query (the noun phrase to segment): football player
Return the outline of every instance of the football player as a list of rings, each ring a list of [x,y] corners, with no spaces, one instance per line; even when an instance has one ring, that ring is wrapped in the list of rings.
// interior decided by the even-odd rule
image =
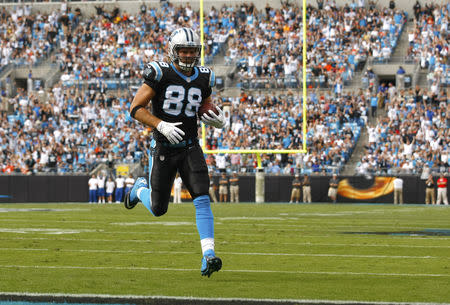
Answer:
[[[221,269],[222,263],[221,259],[215,256],[214,247],[214,231],[213,216],[210,206],[208,171],[203,152],[198,141],[198,128],[197,111],[201,103],[212,102],[211,92],[216,80],[214,74],[209,68],[197,65],[200,58],[201,46],[199,37],[191,28],[179,28],[171,34],[168,45],[169,62],[152,62],[148,64],[143,74],[144,82],[137,92],[130,106],[130,116],[153,129],[152,156],[149,161],[149,181],[142,177],[138,178],[130,192],[125,195],[124,204],[126,208],[131,209],[140,202],[155,216],[164,215],[167,211],[172,187],[176,173],[179,172],[183,182],[192,197],[196,211],[196,222],[203,254],[201,269],[201,274],[209,277],[212,273]],[[217,107],[217,114],[211,110],[200,118],[204,123],[221,129],[225,124],[225,120],[222,110]],[[152,113],[147,107],[151,103]]]

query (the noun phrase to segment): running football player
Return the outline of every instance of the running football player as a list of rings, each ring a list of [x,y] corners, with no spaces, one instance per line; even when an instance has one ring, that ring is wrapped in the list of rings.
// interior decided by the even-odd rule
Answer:
[[[215,84],[215,75],[209,68],[197,65],[200,58],[201,46],[199,37],[191,28],[179,28],[171,34],[168,45],[169,62],[152,62],[148,64],[143,74],[144,82],[137,92],[130,106],[130,115],[143,124],[153,128],[152,156],[149,160],[149,181],[142,177],[138,178],[130,192],[125,195],[124,204],[127,209],[132,209],[140,202],[155,216],[161,216],[167,212],[172,185],[178,171],[184,184],[190,193],[196,210],[196,222],[203,254],[201,268],[201,274],[209,277],[212,273],[220,270],[222,266],[222,260],[214,254],[214,225],[213,216],[210,206],[208,170],[203,152],[198,141],[198,128],[197,111],[201,103],[212,102],[212,88]],[[221,129],[225,124],[225,120],[222,110],[217,107],[217,114],[211,110],[200,118],[204,123]],[[152,113],[146,107],[151,103]]]

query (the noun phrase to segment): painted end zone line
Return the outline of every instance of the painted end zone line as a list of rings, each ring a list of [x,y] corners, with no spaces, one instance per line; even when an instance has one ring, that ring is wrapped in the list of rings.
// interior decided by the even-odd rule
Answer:
[[[307,274],[340,275],[348,275],[381,276],[404,277],[450,277],[450,274],[433,274],[387,273],[377,273],[355,272],[312,271],[300,271],[302,270],[294,271],[272,270],[223,270],[222,268],[221,272],[240,273],[270,273],[293,274]],[[141,267],[113,266],[41,266],[37,265],[33,266],[21,265],[0,265],[0,269],[11,269],[9,268],[18,269],[22,268],[41,269],[70,269],[93,270],[132,270],[155,271],[164,271],[187,272],[198,272],[198,269],[174,268]]]
[[[287,299],[282,300],[278,299],[263,299],[241,298],[204,298],[171,296],[156,296],[134,295],[120,295],[98,294],[72,294],[56,293],[48,294],[44,293],[12,292],[0,292],[0,300],[17,301],[35,301],[53,302],[58,301],[68,303],[90,302],[93,303],[122,303],[145,304],[167,304],[169,300],[171,305],[182,304],[193,304],[200,305],[219,304],[223,305],[228,304],[235,304],[248,305],[255,304],[259,305],[268,304],[300,304],[304,305],[311,304],[336,305],[352,305],[356,304],[371,305],[450,305],[446,303],[392,302],[382,302],[335,300],[309,300]]]

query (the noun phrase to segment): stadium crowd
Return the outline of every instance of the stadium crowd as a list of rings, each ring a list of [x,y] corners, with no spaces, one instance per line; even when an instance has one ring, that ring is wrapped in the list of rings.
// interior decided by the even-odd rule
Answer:
[[[361,126],[364,125],[366,115],[365,111],[367,102],[364,96],[353,93],[343,95],[335,100],[333,93],[314,91],[308,95],[307,116],[307,141],[310,148],[308,154],[264,156],[263,163],[266,172],[275,174],[284,173],[291,173],[301,168],[305,173],[339,171],[349,158],[359,137]],[[248,95],[243,91],[239,97],[222,99],[229,108],[230,118],[228,127],[224,129],[206,128],[206,146],[210,149],[263,149],[298,150],[302,149],[302,120],[303,112],[302,99],[291,91],[279,95],[260,92],[254,95]],[[230,171],[240,166],[247,171],[253,171],[255,159],[245,154],[242,158],[231,155],[228,160]],[[210,160],[210,166],[212,170],[220,169],[219,163],[224,168],[222,160],[223,156],[217,155],[218,160]]]
[[[33,13],[30,3],[24,5],[19,5],[10,11],[3,7],[0,12],[0,67],[2,68],[11,63],[18,65],[34,65],[49,55],[58,45],[69,33],[71,24],[77,20],[78,15],[74,13],[68,13],[60,11],[55,11],[49,14]]]
[[[307,12],[308,18],[307,49],[308,54],[307,81],[309,87],[335,87],[339,90],[352,79],[355,70],[365,61],[368,56],[372,56],[376,61],[387,61],[396,46],[404,24],[407,20],[406,12],[393,9],[377,9],[373,7],[364,7],[353,2],[342,7],[336,7],[335,3],[328,0],[323,9],[318,9],[308,5]],[[238,16],[241,21],[236,35],[229,38],[227,54],[225,58],[228,65],[237,62],[242,86],[246,88],[274,88],[291,87],[299,87],[298,74],[301,70],[302,56],[302,15],[301,10],[298,6],[285,4],[281,9],[276,9],[266,6],[265,11],[258,11],[253,5],[245,6],[245,13]]]
[[[450,154],[450,134],[449,129],[450,107],[449,100],[450,96],[448,90],[442,90],[437,94],[427,89],[422,89],[418,87],[397,91],[393,85],[390,90],[378,95],[382,97],[380,105],[386,109],[386,116],[378,118],[376,124],[367,124],[367,130],[369,135],[365,153],[359,165],[359,172],[363,174],[369,173],[376,174],[421,173],[424,167],[433,168],[441,172],[448,172],[450,164],[449,152]]]
[[[60,83],[55,85],[51,91],[40,91],[27,94],[20,89],[16,97],[10,100],[14,108],[13,114],[7,115],[2,112],[0,127],[0,144],[2,151],[0,158],[3,172],[20,172],[24,173],[43,172],[85,172],[91,170],[98,162],[115,162],[126,163],[139,162],[141,158],[147,151],[146,142],[142,136],[148,133],[136,129],[127,111],[132,98],[129,92],[120,92],[114,96],[94,90],[90,91],[79,91],[75,89],[63,88]]]
[[[63,73],[62,80],[69,86],[88,80],[97,79],[103,82],[108,79],[114,79],[127,80],[140,78],[140,73],[144,68],[146,64],[154,60],[163,61],[166,57],[166,43],[172,31],[179,27],[188,27],[199,31],[199,20],[198,13],[193,11],[189,5],[176,7],[172,3],[167,3],[160,8],[147,8],[144,3],[139,14],[130,14],[115,8],[112,12],[106,12],[101,7],[97,7],[97,14],[83,19],[80,24],[67,39],[61,42],[61,52],[58,56],[60,64],[60,68]],[[205,49],[206,63],[211,62],[213,56],[219,52],[221,46],[228,37],[228,32],[234,28],[234,24],[230,17],[225,18],[212,8],[205,21]]]
[[[49,31],[54,28],[57,34],[48,48],[60,47],[61,80],[51,88],[29,92],[19,89],[15,97],[9,100],[13,113],[0,113],[0,172],[10,173],[15,172],[28,173],[47,172],[66,173],[87,172],[99,163],[141,163],[146,167],[149,131],[129,117],[128,109],[135,92],[129,85],[126,90],[111,90],[105,84],[105,78],[139,79],[144,64],[152,60],[164,60],[164,43],[174,27],[187,26],[198,29],[198,14],[188,6],[178,7],[166,2],[160,10],[142,6],[140,13],[132,15],[115,9],[107,13],[100,5],[95,16],[85,17],[79,12],[72,14],[67,7],[50,15],[23,13],[24,18],[11,17],[21,12],[2,12],[3,39],[10,23],[15,30],[32,18],[33,40],[22,53],[50,37]],[[341,88],[360,62],[369,56],[387,59],[401,32],[407,14],[398,10],[361,7],[354,2],[340,9],[327,2],[322,9],[308,8],[309,41],[308,56],[310,73],[318,78],[324,78],[335,87],[326,91],[313,89],[308,91],[307,118],[307,154],[264,154],[262,163],[267,173],[278,174],[339,172],[349,159],[364,127],[369,131],[369,142],[359,168],[361,173],[392,173],[392,167],[400,167],[412,173],[423,164],[448,170],[448,118],[450,114],[447,91],[417,88],[398,92],[395,87],[382,84],[377,92],[370,91],[344,92]],[[280,9],[268,7],[259,12],[251,3],[233,7],[212,8],[205,19],[207,54],[212,56],[227,45],[225,59],[231,64],[237,63],[249,77],[269,77],[278,80],[294,74],[300,66],[301,48],[301,14],[298,7],[285,5]],[[215,96],[217,103],[229,113],[228,126],[222,130],[206,127],[206,147],[214,149],[301,149],[303,144],[302,131],[303,99],[290,89],[280,94],[263,91],[251,93],[244,90],[235,98]],[[207,155],[208,166],[212,172],[230,171],[255,172],[256,158],[251,154]],[[448,6],[437,9],[443,16],[441,23],[448,19]],[[378,118],[377,125],[367,124],[370,116]],[[88,86],[72,86],[81,80],[88,80]],[[386,118],[375,111],[382,107],[386,109]],[[440,52],[442,60],[447,61],[447,53]]]
[[[409,47],[407,54],[407,59],[418,61],[422,69],[427,69],[429,73],[427,76],[428,84],[434,94],[437,94],[440,86],[450,85],[450,70],[448,69],[449,43],[448,37],[449,33],[448,24],[449,24],[450,4],[445,5],[426,5],[425,8],[416,8],[414,28],[408,33]]]

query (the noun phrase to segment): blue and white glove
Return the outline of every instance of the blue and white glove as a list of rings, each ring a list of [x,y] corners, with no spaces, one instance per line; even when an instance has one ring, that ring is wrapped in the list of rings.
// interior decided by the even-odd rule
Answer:
[[[201,121],[206,124],[217,128],[222,128],[225,126],[226,122],[223,112],[220,108],[216,106],[217,111],[218,109],[219,115],[215,114],[212,110],[209,110],[208,113],[204,113],[201,118]]]
[[[182,122],[171,123],[163,121],[162,121],[156,126],[157,130],[167,138],[171,144],[177,144],[181,141],[183,140],[183,136],[185,135],[184,131],[177,127],[177,126],[182,124]]]

